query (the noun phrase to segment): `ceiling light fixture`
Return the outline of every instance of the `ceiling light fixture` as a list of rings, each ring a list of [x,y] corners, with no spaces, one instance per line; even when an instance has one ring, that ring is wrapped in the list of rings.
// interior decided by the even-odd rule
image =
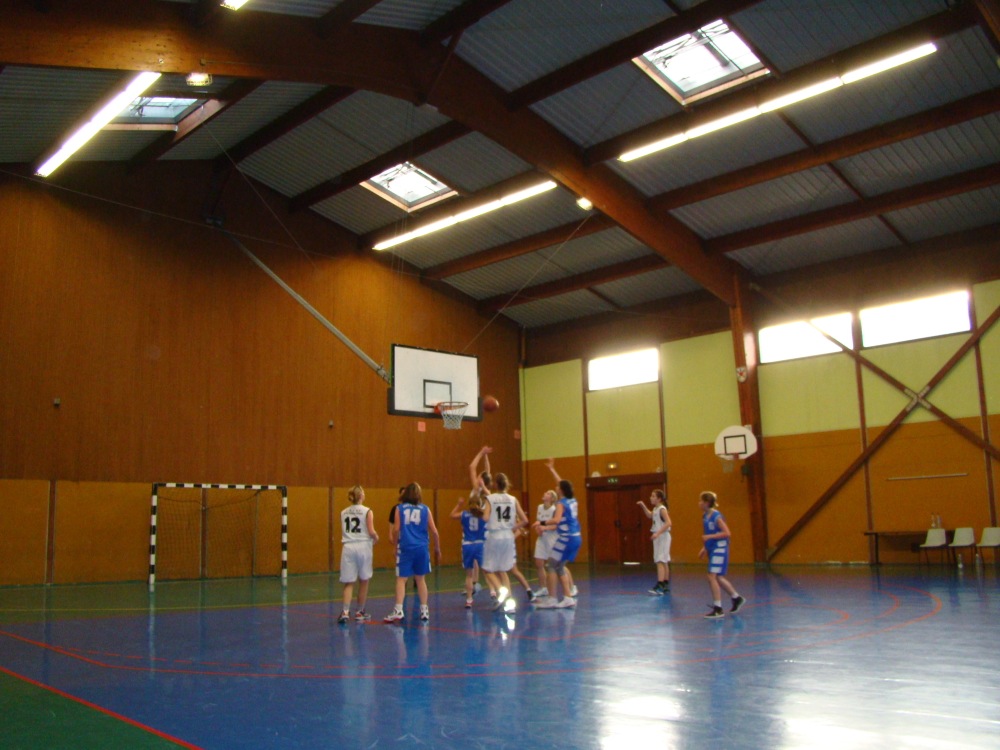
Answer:
[[[249,1],[247,0],[223,0],[222,7],[232,10],[238,10]]]
[[[443,218],[374,245],[372,249],[377,250],[384,250],[439,230],[529,198],[555,188],[557,184],[553,181],[548,181],[502,197]]]
[[[191,72],[186,77],[186,82],[188,86],[197,87],[203,87],[211,85],[213,80],[212,75],[206,72]]]
[[[618,157],[620,162],[628,162],[671,147],[683,142],[753,118],[759,114],[766,113],[838,88],[891,69],[934,53],[938,49],[934,43],[929,42],[905,51],[847,72],[838,76],[806,86],[801,89],[779,96],[755,106],[688,129],[682,132],[624,153]]]
[[[50,175],[122,111],[127,105],[144,92],[162,75],[157,72],[143,72],[135,76],[126,87],[109,100],[85,123],[69,136],[57,150],[39,166],[35,173],[45,178]]]
[[[577,204],[582,210],[587,211],[593,209],[593,204],[590,200],[585,197],[580,197],[576,202]]]

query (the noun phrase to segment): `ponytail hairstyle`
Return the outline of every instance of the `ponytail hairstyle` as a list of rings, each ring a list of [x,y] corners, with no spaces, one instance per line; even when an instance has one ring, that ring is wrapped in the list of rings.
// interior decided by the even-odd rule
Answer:
[[[664,491],[658,489],[654,490],[652,494],[659,498],[665,508],[669,510],[665,493]]]
[[[415,505],[420,503],[422,498],[422,491],[420,485],[414,482],[407,485],[401,497],[401,501],[410,503]]]
[[[574,498],[574,489],[572,483],[567,480],[563,479],[558,482],[559,490],[564,498],[569,499]]]
[[[495,477],[495,481],[497,489],[501,492],[506,492],[509,485],[509,481],[507,476],[503,473],[497,473]]]
[[[362,487],[359,485],[354,485],[348,492],[348,499],[350,503],[354,505],[358,504],[362,501],[364,492]]]
[[[704,491],[700,493],[700,501],[705,503],[710,508],[717,508],[718,501],[716,493],[709,491]]]
[[[492,486],[493,478],[489,472],[484,471],[480,474],[480,478],[484,487],[488,490]]]
[[[482,518],[484,514],[484,509],[483,500],[481,494],[478,493],[470,497],[468,506],[469,513],[477,518]]]

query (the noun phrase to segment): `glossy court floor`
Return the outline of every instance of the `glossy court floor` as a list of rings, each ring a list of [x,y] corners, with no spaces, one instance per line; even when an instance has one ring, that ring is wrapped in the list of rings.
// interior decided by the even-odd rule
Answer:
[[[142,585],[0,589],[0,747],[9,748],[629,748],[1000,748],[1000,585],[994,565],[980,571],[947,567],[733,569],[731,579],[750,601],[742,612],[716,623],[702,619],[708,593],[701,567],[677,567],[671,597],[647,597],[650,574],[627,569],[577,570],[581,595],[576,611],[533,611],[523,604],[512,618],[491,612],[483,593],[472,612],[463,609],[458,570],[432,574],[432,621],[421,625],[409,605],[406,626],[337,624],[340,586],[331,576],[293,577],[284,590],[276,580],[160,584],[151,598]],[[377,572],[370,609],[379,618],[388,611],[391,574]]]

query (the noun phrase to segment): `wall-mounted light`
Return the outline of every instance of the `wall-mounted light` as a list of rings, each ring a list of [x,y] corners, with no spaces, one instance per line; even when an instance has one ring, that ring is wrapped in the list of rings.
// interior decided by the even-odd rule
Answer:
[[[189,73],[186,77],[186,82],[188,86],[197,87],[203,87],[211,85],[213,81],[212,74],[205,72],[196,72],[198,71]]]

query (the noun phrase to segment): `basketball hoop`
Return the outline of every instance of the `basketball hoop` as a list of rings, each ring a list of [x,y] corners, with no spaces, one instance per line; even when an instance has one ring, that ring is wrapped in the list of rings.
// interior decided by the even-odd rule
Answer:
[[[450,430],[456,430],[461,429],[461,424],[465,413],[468,406],[468,402],[442,402],[436,405],[436,409],[440,414],[444,424],[444,428]]]
[[[736,461],[741,458],[739,453],[735,453],[733,454],[722,454],[718,456],[722,464],[722,471],[727,474],[732,473],[736,464]]]

